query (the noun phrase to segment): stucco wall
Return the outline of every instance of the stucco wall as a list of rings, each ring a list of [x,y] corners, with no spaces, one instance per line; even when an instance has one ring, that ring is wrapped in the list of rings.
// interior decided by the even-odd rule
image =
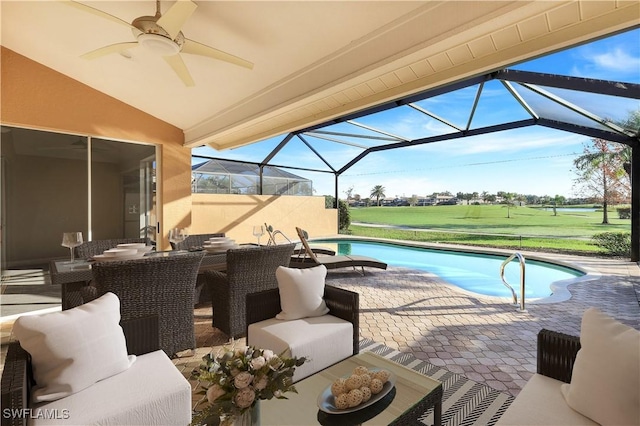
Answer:
[[[318,196],[291,196],[196,194],[192,194],[192,225],[189,233],[198,234],[222,232],[239,243],[252,242],[257,242],[257,238],[252,235],[252,226],[266,223],[281,231],[292,240],[297,240],[296,226],[306,229],[311,237],[317,237],[333,235],[337,233],[337,209],[325,209],[325,198]],[[261,243],[266,243],[267,239],[266,235],[261,238]],[[284,238],[277,241],[284,242]]]
[[[0,96],[0,123],[7,125],[67,133],[97,136],[124,141],[152,143],[159,146],[158,167],[158,204],[161,208],[157,218],[161,223],[161,234],[167,237],[165,230],[178,226],[189,226],[191,221],[191,149],[183,147],[184,137],[182,130],[79,82],[29,59],[5,47],[0,47],[1,61]],[[168,243],[165,238],[161,247],[167,247]]]

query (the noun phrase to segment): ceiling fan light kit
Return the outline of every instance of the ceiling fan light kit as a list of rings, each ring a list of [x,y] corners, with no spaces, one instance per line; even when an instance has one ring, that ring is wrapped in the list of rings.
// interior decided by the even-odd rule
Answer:
[[[167,63],[173,70],[186,86],[194,86],[194,82],[179,52],[207,57],[251,69],[253,68],[253,63],[209,46],[185,38],[181,29],[198,6],[190,0],[177,0],[163,16],[160,12],[160,0],[156,1],[156,16],[142,16],[133,20],[131,24],[114,16],[95,8],[73,0],[65,0],[66,3],[85,11],[117,23],[130,27],[138,42],[127,42],[106,46],[85,54],[81,56],[86,59],[95,59],[113,53],[119,53],[127,58],[126,50],[134,47],[141,46],[151,52],[163,57]]]
[[[155,34],[140,34],[137,38],[140,45],[152,52],[159,55],[166,56],[174,55],[180,52],[180,46],[172,40],[161,35]]]

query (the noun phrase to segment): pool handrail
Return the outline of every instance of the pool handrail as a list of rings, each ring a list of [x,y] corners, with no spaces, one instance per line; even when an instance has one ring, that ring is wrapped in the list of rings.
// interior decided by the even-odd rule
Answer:
[[[517,295],[512,286],[505,280],[504,273],[505,268],[508,263],[517,257],[519,262],[520,268],[520,290],[521,294],[520,301],[520,310],[525,312],[525,258],[520,252],[516,252],[510,256],[501,264],[500,271],[500,276],[502,281],[507,288],[512,291],[513,300],[513,304],[516,305],[518,304]]]

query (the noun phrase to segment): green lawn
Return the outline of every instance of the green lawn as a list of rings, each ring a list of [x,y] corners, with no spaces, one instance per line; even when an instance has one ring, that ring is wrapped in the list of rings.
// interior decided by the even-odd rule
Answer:
[[[525,207],[511,207],[508,212],[507,207],[492,205],[457,205],[452,206],[396,207],[371,207],[350,209],[351,221],[350,233],[354,235],[432,242],[442,242],[508,248],[581,253],[590,254],[602,252],[591,243],[591,236],[603,232],[630,232],[630,219],[619,220],[616,211],[609,211],[609,225],[602,225],[602,212],[558,212],[555,217],[552,211]],[[353,225],[354,222],[390,225],[398,228],[387,229]],[[402,226],[413,229],[403,231]]]

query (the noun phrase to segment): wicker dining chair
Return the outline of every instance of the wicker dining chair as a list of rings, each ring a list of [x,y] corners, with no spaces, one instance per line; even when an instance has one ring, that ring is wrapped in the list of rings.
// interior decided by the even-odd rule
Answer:
[[[170,241],[171,246],[173,250],[188,250],[194,248],[202,248],[203,244],[211,238],[216,237],[224,237],[226,233],[213,233],[209,234],[200,234],[188,235],[184,241],[175,243]]]
[[[96,255],[101,255],[106,250],[114,248],[119,244],[138,243],[149,243],[149,240],[144,238],[122,238],[118,239],[95,240],[86,242],[75,248],[76,257],[80,259],[88,259]]]
[[[288,266],[295,244],[284,244],[275,246],[245,247],[227,250],[227,269],[225,273],[217,271],[205,271],[205,276],[209,283],[212,296],[213,318],[212,325],[234,338],[246,335],[246,294],[279,287],[274,271],[280,266]]]
[[[96,262],[92,267],[94,279],[92,284],[82,289],[83,298],[85,303],[108,292],[116,294],[121,302],[121,315],[123,320],[149,315],[158,315],[159,321],[160,347],[169,357],[185,349],[195,349],[194,314],[194,290],[199,267],[205,252],[196,252],[169,256],[146,257],[141,259],[122,261]]]

